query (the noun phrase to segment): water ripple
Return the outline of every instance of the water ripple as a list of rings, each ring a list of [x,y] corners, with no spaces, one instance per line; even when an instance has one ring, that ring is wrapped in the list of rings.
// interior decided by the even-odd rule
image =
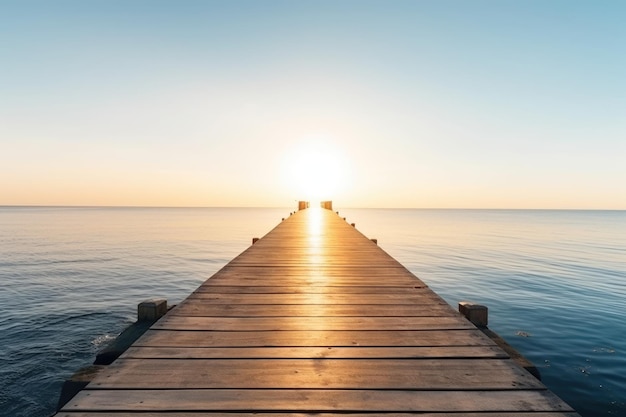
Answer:
[[[583,417],[625,415],[626,323],[623,312],[626,289],[626,212],[449,210],[341,210],[365,235],[378,238],[379,245],[421,278],[453,306],[464,298],[489,305],[491,327],[540,367],[545,384],[578,410]],[[133,321],[139,301],[156,296],[167,298],[170,303],[177,303],[215,272],[250,245],[250,236],[262,236],[275,226],[290,209],[64,209],[0,209],[0,301],[4,309],[0,319],[0,402],[3,415],[14,417],[48,417],[54,409],[63,379],[93,361],[96,350]]]

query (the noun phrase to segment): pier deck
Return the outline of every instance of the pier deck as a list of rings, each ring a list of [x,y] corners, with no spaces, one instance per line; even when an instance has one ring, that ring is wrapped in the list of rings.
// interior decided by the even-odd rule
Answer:
[[[500,348],[383,250],[329,210],[307,209],[294,214],[224,267],[160,320],[61,410],[56,417],[166,417],[237,416],[255,412],[262,416],[295,415],[365,415],[478,416],[540,417],[577,416],[572,409],[527,372],[516,365]]]

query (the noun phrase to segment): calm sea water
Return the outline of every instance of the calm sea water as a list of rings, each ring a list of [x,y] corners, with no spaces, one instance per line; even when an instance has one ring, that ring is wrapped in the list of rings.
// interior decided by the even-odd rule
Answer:
[[[173,304],[185,298],[191,291],[249,245],[253,237],[263,236],[289,214],[290,209],[24,208],[0,208],[0,415],[10,417],[49,417],[54,411],[63,380],[81,367],[91,364],[98,349],[135,320],[137,304],[148,297],[165,297]],[[539,367],[546,385],[585,416],[626,416],[626,211],[396,210],[340,209],[340,213],[369,237],[377,237],[380,246],[405,265],[454,306],[461,300],[471,300],[490,306],[490,326]]]

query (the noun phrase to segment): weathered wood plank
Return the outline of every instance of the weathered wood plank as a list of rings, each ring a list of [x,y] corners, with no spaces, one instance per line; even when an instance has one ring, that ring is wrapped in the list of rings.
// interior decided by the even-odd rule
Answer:
[[[189,331],[149,330],[136,341],[135,346],[172,347],[298,347],[368,346],[372,347],[403,346],[489,346],[496,345],[478,329],[471,330],[417,331],[312,331],[304,330],[300,331],[260,332]]]
[[[349,305],[310,304],[300,305],[287,305],[283,304],[275,305],[268,304],[260,305],[236,304],[238,305],[201,303],[185,301],[169,312],[168,317],[177,315],[186,316],[243,317],[430,317],[459,315],[456,311],[446,304],[434,304],[430,303],[402,305],[371,305],[367,304]]]
[[[392,268],[370,268],[366,266],[354,266],[348,267],[324,265],[312,265],[302,262],[301,264],[288,266],[277,266],[269,263],[257,266],[249,266],[243,265],[235,266],[228,264],[211,277],[209,283],[226,275],[233,279],[240,277],[246,278],[253,278],[253,277],[274,279],[279,278],[289,279],[290,278],[299,280],[303,278],[312,277],[339,278],[345,276],[356,276],[361,278],[365,281],[374,281],[379,277],[397,277],[404,278],[406,282],[421,281],[404,267],[400,266]],[[377,285],[385,285],[387,280],[378,280]]]
[[[429,292],[425,292],[422,294],[408,294],[404,295],[396,294],[324,294],[320,295],[316,294],[218,294],[199,292],[195,292],[187,298],[190,299],[200,299],[204,302],[218,304],[331,304],[335,305],[340,304],[402,304],[423,303],[429,300],[435,303],[446,304],[439,297]]]
[[[475,327],[467,320],[458,315],[453,316],[423,317],[336,317],[329,318],[325,317],[250,317],[244,318],[238,317],[234,318],[228,317],[187,317],[175,315],[164,317],[151,327],[152,329],[163,330],[198,330],[233,331],[291,331],[305,329],[310,331],[369,330],[450,330],[471,329]]]
[[[277,274],[274,278],[255,276],[247,276],[237,277],[230,280],[223,276],[218,279],[210,279],[196,290],[202,292],[204,287],[228,285],[235,287],[260,286],[272,286],[276,287],[285,286],[299,286],[304,288],[309,287],[333,287],[338,288],[338,292],[341,292],[338,287],[342,287],[349,291],[348,288],[356,286],[361,287],[379,287],[382,279],[388,286],[397,287],[405,287],[410,288],[415,286],[419,288],[427,287],[422,282],[405,277],[397,277],[389,276],[379,277],[377,282],[374,277],[350,276],[331,278],[324,275],[302,275],[299,277],[282,277]]]
[[[509,356],[497,346],[444,346],[442,347],[297,347],[227,348],[223,347],[213,348],[198,348],[130,347],[120,358],[125,359],[264,359],[268,358],[273,359],[377,359],[416,359],[455,358],[459,359],[480,358],[505,359]]]
[[[252,256],[244,258],[246,259],[234,260],[231,262],[233,266],[258,265],[262,265],[268,262],[275,266],[280,266],[299,265],[301,260],[287,258],[282,256],[270,257],[266,257],[259,254],[259,256],[252,257]],[[355,259],[331,258],[326,257],[308,261],[310,265],[323,265],[351,267],[356,266],[367,265],[373,261],[364,259],[360,261]],[[371,267],[385,270],[391,268],[401,268],[394,262],[380,260],[381,261]]]
[[[234,294],[381,294],[379,293],[392,294],[423,293],[424,286],[411,285],[399,286],[344,286],[324,285],[320,284],[314,285],[301,285],[295,286],[291,283],[288,287],[283,283],[276,282],[276,285],[251,286],[253,285],[242,286],[210,285],[203,285],[196,290],[197,293]],[[423,291],[417,291],[418,289]]]
[[[241,265],[236,267],[227,265],[208,280],[202,285],[229,285],[234,286],[257,285],[299,285],[311,283],[317,283],[321,285],[346,286],[356,285],[361,286],[409,286],[414,285],[425,286],[425,284],[403,267],[385,268],[371,268],[359,266],[344,267],[323,265],[312,266],[304,263],[290,266],[279,266],[268,263],[262,266],[245,266]]]
[[[406,389],[423,390],[493,390],[546,389],[536,378],[513,364],[510,359],[430,359],[416,360],[394,359],[267,359],[263,360],[247,359],[198,359],[190,360],[168,359],[119,360],[98,375],[89,385],[90,389],[185,389],[208,388],[231,389],[363,389],[402,390]],[[168,375],[160,379],[159,375]]]
[[[251,412],[257,411],[316,412],[332,411],[377,413],[378,412],[473,412],[560,411],[569,412],[574,411],[549,391],[541,390],[495,391],[410,391],[344,390],[236,390],[227,389],[210,390],[82,390],[62,411],[86,411],[90,410],[109,411],[119,410],[124,411],[228,411]]]
[[[370,287],[381,287],[381,280],[392,287],[402,286],[409,287],[417,286],[424,287],[425,285],[419,281],[405,277],[400,276],[376,277],[364,278],[357,275],[351,276],[346,275],[339,277],[330,278],[322,274],[317,274],[311,273],[298,279],[290,277],[276,277],[272,278],[259,276],[251,276],[227,277],[223,275],[217,279],[212,278],[202,286],[223,285],[227,283],[230,285],[242,287],[253,286],[303,286],[301,287],[314,286],[351,287],[353,286]]]

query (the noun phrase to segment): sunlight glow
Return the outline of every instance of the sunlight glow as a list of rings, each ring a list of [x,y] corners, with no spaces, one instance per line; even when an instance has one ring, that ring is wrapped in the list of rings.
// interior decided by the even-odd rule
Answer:
[[[330,137],[323,135],[312,135],[304,138],[285,154],[284,158],[283,169],[289,191],[293,194],[294,198],[310,201],[312,206],[317,206],[319,202],[325,199],[331,200],[346,187],[346,184],[349,180],[349,163],[337,147],[333,145]]]

